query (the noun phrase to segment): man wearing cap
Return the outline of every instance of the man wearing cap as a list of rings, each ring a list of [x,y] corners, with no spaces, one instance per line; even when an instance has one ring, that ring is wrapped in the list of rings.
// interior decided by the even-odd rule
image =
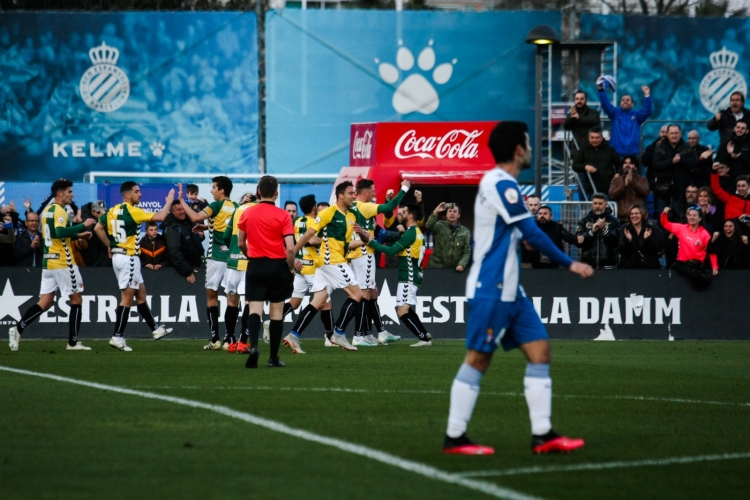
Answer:
[[[88,247],[79,250],[86,267],[112,267],[112,262],[108,255],[107,248],[99,238],[91,238],[86,241]],[[81,207],[81,215],[83,220],[91,219],[98,220],[106,211],[106,203],[100,199],[86,204]],[[93,231],[93,228],[86,228]]]

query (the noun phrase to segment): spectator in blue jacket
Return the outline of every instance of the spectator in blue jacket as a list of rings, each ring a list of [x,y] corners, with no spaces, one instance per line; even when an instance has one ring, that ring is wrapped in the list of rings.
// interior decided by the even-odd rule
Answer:
[[[643,107],[637,110],[633,110],[634,102],[632,96],[627,94],[621,97],[619,108],[614,106],[609,102],[606,91],[609,82],[598,85],[600,104],[612,122],[610,144],[620,156],[639,155],[640,127],[650,115],[652,110],[652,103],[649,86],[642,85],[644,97]]]

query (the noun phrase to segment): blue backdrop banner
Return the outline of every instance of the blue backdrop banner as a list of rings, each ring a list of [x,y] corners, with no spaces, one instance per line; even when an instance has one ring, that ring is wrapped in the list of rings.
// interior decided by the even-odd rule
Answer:
[[[533,110],[534,48],[524,42],[528,31],[537,24],[560,25],[560,12],[488,12],[480,13],[412,11],[408,12],[342,10],[287,10],[269,12],[266,17],[267,68],[267,170],[272,173],[336,172],[348,163],[349,127],[352,122],[391,121],[460,121],[512,119],[526,121],[533,131]]]
[[[86,171],[99,170],[119,171],[256,172],[258,160],[257,19],[253,13],[122,13],[102,14],[54,13],[4,13],[0,18],[0,152],[5,180],[50,180],[63,176],[79,181]]]

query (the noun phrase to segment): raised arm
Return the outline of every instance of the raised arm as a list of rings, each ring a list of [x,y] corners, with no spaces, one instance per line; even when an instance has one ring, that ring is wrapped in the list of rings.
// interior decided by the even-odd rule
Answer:
[[[378,205],[377,212],[378,214],[382,214],[387,212],[391,212],[397,208],[407,192],[410,190],[411,182],[407,180],[403,180],[401,184],[401,188],[394,198],[387,202],[388,203]]]
[[[157,222],[163,221],[170,212],[172,203],[174,199],[175,194],[175,190],[171,189],[168,194],[166,198],[165,205],[157,212],[153,214],[152,221]]]

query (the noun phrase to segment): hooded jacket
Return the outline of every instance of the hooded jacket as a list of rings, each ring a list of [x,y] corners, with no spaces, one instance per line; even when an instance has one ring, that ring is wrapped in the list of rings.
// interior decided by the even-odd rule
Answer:
[[[584,237],[581,247],[582,251],[581,256],[581,260],[596,268],[616,266],[617,262],[617,252],[619,233],[619,220],[612,215],[611,207],[607,207],[602,214],[595,214],[592,209],[585,217],[580,220],[575,235]],[[606,224],[603,230],[595,232],[591,231],[592,226],[600,219],[605,219]]]
[[[171,212],[165,219],[161,226],[166,243],[169,260],[172,265],[179,274],[186,277],[190,276],[195,268],[201,265],[203,254],[203,248],[198,245],[192,236],[192,223],[187,217],[183,220],[177,219]]]

